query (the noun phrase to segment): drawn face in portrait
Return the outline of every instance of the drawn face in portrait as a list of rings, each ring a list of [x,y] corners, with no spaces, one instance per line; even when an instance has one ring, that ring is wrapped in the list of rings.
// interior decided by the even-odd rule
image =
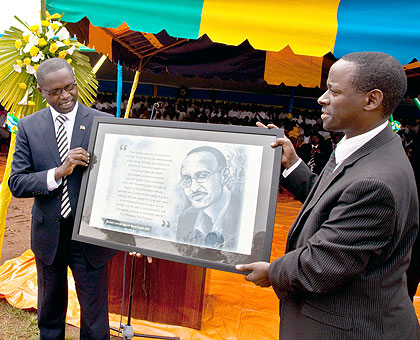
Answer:
[[[181,183],[184,188],[184,191],[188,199],[193,207],[199,209],[205,209],[218,201],[222,193],[226,180],[225,168],[220,167],[216,158],[212,153],[205,151],[189,154],[182,163],[181,172]]]

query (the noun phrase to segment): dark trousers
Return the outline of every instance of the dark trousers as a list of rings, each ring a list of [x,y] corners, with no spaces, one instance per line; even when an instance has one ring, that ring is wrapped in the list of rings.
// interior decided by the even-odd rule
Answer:
[[[38,323],[41,340],[65,340],[65,322],[68,300],[67,270],[70,266],[75,282],[76,290],[81,310],[80,333],[80,340],[110,340],[107,295],[108,286],[107,281],[107,265],[96,269],[90,265],[82,250],[80,242],[70,240],[73,224],[73,218],[68,218],[60,223],[60,238],[56,256],[52,265],[47,265],[35,257],[38,277]]]

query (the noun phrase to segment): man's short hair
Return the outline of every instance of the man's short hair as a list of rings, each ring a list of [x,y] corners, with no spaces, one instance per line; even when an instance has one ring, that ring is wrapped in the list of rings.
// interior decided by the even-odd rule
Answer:
[[[383,101],[382,103],[384,116],[389,116],[401,102],[407,90],[407,80],[405,72],[401,64],[393,57],[385,53],[379,52],[358,52],[345,55],[341,59],[349,62],[353,62],[356,66],[355,70],[351,76],[351,84],[354,90],[364,93],[368,92],[374,89],[380,89],[383,93]]]
[[[218,165],[219,168],[223,168],[227,167],[227,163],[225,157],[221,151],[213,147],[207,146],[200,146],[189,151],[186,157],[194,153],[203,152],[208,152],[214,155],[217,161]]]
[[[58,71],[62,69],[67,69],[71,72],[74,73],[73,69],[67,61],[61,58],[51,58],[42,62],[39,66],[36,72],[36,77],[38,84],[43,85],[44,80],[46,75],[50,73]]]

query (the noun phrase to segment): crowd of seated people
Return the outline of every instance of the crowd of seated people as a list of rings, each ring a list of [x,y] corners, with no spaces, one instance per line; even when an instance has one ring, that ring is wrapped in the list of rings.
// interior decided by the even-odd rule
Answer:
[[[331,133],[323,130],[320,110],[309,110],[296,108],[292,114],[283,106],[273,106],[256,104],[221,101],[199,100],[179,98],[167,98],[135,95],[129,115],[130,118],[149,119],[153,113],[155,119],[209,123],[254,126],[257,121],[265,123],[273,123],[284,130],[285,134],[292,142],[300,157],[311,167],[314,172],[319,173],[328,160],[332,151],[344,135],[340,133]],[[419,121],[415,119],[401,119],[402,127],[399,133],[404,147],[409,157],[416,150],[418,137]],[[116,104],[115,95],[99,93],[98,99],[92,106],[99,110],[116,115]],[[121,108],[121,116],[124,116],[128,101],[128,96],[122,97]],[[156,103],[161,104],[156,107]]]
[[[233,125],[242,125],[255,126],[256,121],[261,121],[267,123],[274,123],[282,126],[289,121],[295,122],[299,126],[305,125],[313,126],[318,125],[322,126],[322,122],[319,118],[320,112],[314,110],[310,111],[306,110],[302,110],[297,114],[288,113],[284,106],[278,106],[220,101],[214,102],[207,100],[202,100],[182,99],[142,96],[135,96],[131,108],[129,115],[130,118],[150,119],[152,111],[155,115],[154,119],[160,119],[180,121],[226,124]],[[91,105],[99,110],[115,115],[116,111],[116,106],[115,95],[100,94],[97,101]],[[121,103],[121,116],[123,116],[127,107],[128,97],[124,96]],[[154,107],[154,103],[161,103],[158,108]]]

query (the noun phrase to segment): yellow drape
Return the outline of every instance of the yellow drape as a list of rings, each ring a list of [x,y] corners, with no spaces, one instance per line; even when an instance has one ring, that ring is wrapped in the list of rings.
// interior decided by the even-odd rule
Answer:
[[[1,258],[2,248],[4,236],[6,221],[7,209],[10,203],[11,199],[11,193],[8,184],[8,180],[10,176],[11,172],[11,164],[13,159],[13,155],[15,147],[16,133],[12,133],[11,138],[8,156],[2,183],[0,191],[0,260]]]

